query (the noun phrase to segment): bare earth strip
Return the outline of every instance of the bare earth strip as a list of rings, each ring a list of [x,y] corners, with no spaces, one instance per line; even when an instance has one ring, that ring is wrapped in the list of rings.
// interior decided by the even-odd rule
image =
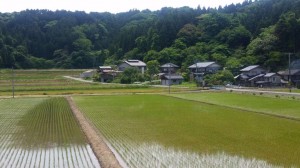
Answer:
[[[68,101],[73,113],[81,127],[89,142],[94,152],[100,163],[101,167],[106,168],[119,168],[123,167],[121,166],[113,153],[107,145],[104,140],[84,116],[79,110],[71,97],[67,96],[69,97],[66,97],[67,101]]]

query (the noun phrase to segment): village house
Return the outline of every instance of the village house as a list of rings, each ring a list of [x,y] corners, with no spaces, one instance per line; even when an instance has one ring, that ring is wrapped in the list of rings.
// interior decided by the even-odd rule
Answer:
[[[275,73],[267,73],[264,77],[264,81],[267,82],[268,85],[273,86],[280,86],[284,84],[286,84],[286,82],[284,82],[279,74]]]
[[[168,85],[166,86],[173,85],[177,85],[181,84],[184,78],[181,75],[177,74],[165,74],[160,77],[161,79],[161,84],[164,85]]]
[[[282,75],[282,78],[286,81],[292,80],[290,81],[295,85],[299,86],[300,84],[300,69],[292,69],[289,71],[290,70],[280,71],[278,73],[281,77]]]
[[[134,68],[138,68],[141,72],[143,74],[145,73],[146,69],[146,64],[143,62],[139,60],[129,60],[122,62],[118,67],[119,71],[123,71],[127,68],[134,67]]]
[[[215,73],[220,70],[221,66],[218,64],[214,62],[198,62],[188,67],[191,73],[191,77],[195,79],[199,82],[203,81],[203,79],[204,75],[208,74],[212,74]]]
[[[264,87],[268,86],[266,87],[282,86],[287,84],[288,83],[281,79],[281,76],[276,73],[268,73],[264,74],[257,75],[259,76],[263,76],[258,78],[259,80],[258,79],[255,83],[255,85],[260,87]]]
[[[240,74],[235,77],[234,77],[236,81],[236,84],[243,86],[248,86],[255,87],[253,86],[262,87],[269,86],[267,87],[277,86],[281,86],[286,84],[286,81],[282,80],[281,76],[279,74],[270,72],[268,74],[266,70],[258,65],[251,65],[240,70],[241,74]]]
[[[119,71],[114,70],[111,66],[99,66],[98,69],[98,71],[101,83],[102,82],[109,82],[113,81],[115,77],[116,77],[119,72]]]
[[[234,77],[236,81],[236,84],[243,86],[255,86],[257,81],[263,81],[264,79],[264,75],[266,74],[266,70],[258,65],[252,65],[247,67],[246,67],[240,70],[241,74],[238,75]]]
[[[180,67],[172,63],[168,63],[166,64],[165,64],[160,67],[161,71],[160,76],[162,86],[163,85],[176,85],[181,84],[184,78],[179,74],[176,73],[176,71]]]
[[[167,63],[165,64],[160,67],[161,74],[162,73],[172,73],[172,74],[176,73],[176,72],[179,67],[179,66],[176,65],[172,63]]]

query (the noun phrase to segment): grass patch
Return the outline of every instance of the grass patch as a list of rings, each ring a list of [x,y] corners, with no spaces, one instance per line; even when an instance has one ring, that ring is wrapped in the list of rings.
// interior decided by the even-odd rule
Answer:
[[[74,97],[75,102],[86,115],[113,145],[119,150],[118,146],[124,146],[133,142],[140,144],[146,143],[156,143],[161,144],[166,147],[206,154],[222,152],[248,158],[254,158],[267,161],[272,164],[286,166],[288,167],[293,165],[300,166],[300,162],[299,158],[300,154],[300,123],[296,121],[277,118],[272,117],[255,113],[246,113],[236,109],[173,98],[164,96],[154,95],[124,95],[120,96],[82,96]],[[120,145],[117,141],[122,141]]]

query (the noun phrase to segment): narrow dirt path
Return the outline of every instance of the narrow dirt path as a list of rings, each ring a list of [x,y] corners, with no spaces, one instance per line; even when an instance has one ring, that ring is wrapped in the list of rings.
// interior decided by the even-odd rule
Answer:
[[[73,113],[77,120],[80,125],[80,126],[87,138],[95,154],[99,161],[102,168],[120,168],[122,167],[118,161],[113,153],[99,134],[94,128],[80,111],[77,107],[72,98],[73,97],[67,96],[66,98],[71,108]]]

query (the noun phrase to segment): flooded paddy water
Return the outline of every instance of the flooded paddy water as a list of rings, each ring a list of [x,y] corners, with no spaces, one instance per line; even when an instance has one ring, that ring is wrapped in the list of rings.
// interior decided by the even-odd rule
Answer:
[[[85,138],[72,114],[68,105],[64,98],[23,98],[21,99],[4,99],[0,100],[0,167],[59,167],[100,167],[99,163],[88,143],[86,142]]]

